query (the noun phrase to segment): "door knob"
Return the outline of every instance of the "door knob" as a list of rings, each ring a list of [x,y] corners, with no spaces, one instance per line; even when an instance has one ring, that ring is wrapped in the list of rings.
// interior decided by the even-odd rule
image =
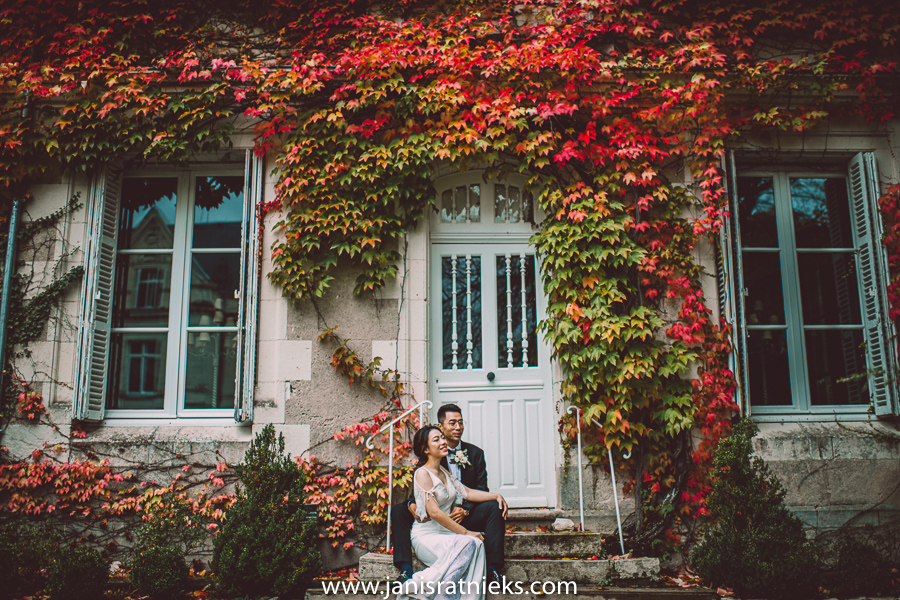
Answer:
[[[488,371],[487,376],[488,381],[493,382],[495,379],[495,373],[493,372],[489,372]]]

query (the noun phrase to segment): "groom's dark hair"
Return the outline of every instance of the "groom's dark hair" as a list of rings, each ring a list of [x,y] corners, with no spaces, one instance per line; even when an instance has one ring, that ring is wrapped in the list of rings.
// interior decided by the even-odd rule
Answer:
[[[437,416],[439,424],[444,422],[447,413],[452,412],[462,414],[461,409],[457,405],[453,404],[443,404],[438,410]]]

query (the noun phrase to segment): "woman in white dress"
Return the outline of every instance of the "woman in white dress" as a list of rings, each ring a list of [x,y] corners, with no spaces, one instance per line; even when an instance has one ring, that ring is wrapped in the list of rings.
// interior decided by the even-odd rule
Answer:
[[[448,453],[448,446],[441,430],[435,426],[426,426],[416,432],[412,448],[419,459],[419,466],[414,475],[414,493],[417,517],[411,531],[411,540],[414,553],[428,568],[413,574],[412,578],[403,584],[403,591],[396,599],[441,600],[448,599],[483,600],[486,586],[486,564],[482,533],[469,531],[448,516],[458,496],[474,502],[496,501],[503,507],[503,499],[499,494],[468,489],[439,464]]]

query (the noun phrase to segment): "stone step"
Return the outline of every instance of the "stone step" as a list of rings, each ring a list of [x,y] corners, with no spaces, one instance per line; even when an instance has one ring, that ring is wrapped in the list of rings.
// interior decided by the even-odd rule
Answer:
[[[506,521],[508,525],[513,525],[528,529],[535,529],[540,526],[547,527],[551,526],[556,519],[561,518],[569,519],[579,525],[582,516],[578,510],[553,508],[518,508],[516,509],[509,509]],[[605,534],[614,533],[617,528],[617,523],[614,509],[607,510],[586,510],[583,516],[586,531],[599,532]]]
[[[718,596],[714,591],[703,588],[680,589],[672,588],[629,588],[609,587],[599,588],[593,585],[577,585],[577,591],[572,591],[571,585],[567,591],[547,590],[542,593],[532,593],[526,586],[524,594],[518,594],[514,588],[512,593],[485,594],[488,600],[546,600],[549,596],[554,600],[577,600],[587,598],[594,600],[717,600]],[[362,593],[359,589],[327,594],[321,588],[311,589],[307,592],[306,600],[338,600],[342,599],[353,600],[385,600],[385,583],[380,583],[379,593]],[[388,594],[388,598],[394,598],[393,594]]]
[[[509,580],[528,583],[537,581],[572,582],[595,585],[611,581],[648,581],[659,576],[659,561],[655,558],[636,558],[612,560],[541,559],[511,558],[506,560],[503,573]],[[369,553],[360,557],[358,573],[361,581],[394,581],[399,574],[392,562],[392,556],[387,554]],[[413,568],[418,571],[425,567],[416,559]]]
[[[504,542],[505,554],[507,558],[589,558],[593,556],[602,554],[602,534],[587,532],[529,532],[517,531],[506,534]]]

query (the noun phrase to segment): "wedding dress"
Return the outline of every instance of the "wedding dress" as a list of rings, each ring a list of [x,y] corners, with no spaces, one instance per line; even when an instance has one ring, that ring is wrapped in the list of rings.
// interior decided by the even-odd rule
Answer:
[[[404,585],[404,593],[397,596],[397,600],[412,598],[420,600],[483,600],[486,574],[486,561],[483,541],[473,536],[453,533],[433,520],[423,522],[416,521],[412,526],[411,539],[413,549],[417,557],[427,565],[426,569],[417,572]],[[463,499],[467,498],[466,488],[446,470],[442,470],[450,489],[433,473],[424,467],[418,470],[424,470],[431,478],[434,487],[426,492],[418,483],[414,474],[414,496],[417,507],[416,513],[419,520],[427,517],[425,503],[429,497],[433,498],[443,512],[449,515],[458,495]]]

